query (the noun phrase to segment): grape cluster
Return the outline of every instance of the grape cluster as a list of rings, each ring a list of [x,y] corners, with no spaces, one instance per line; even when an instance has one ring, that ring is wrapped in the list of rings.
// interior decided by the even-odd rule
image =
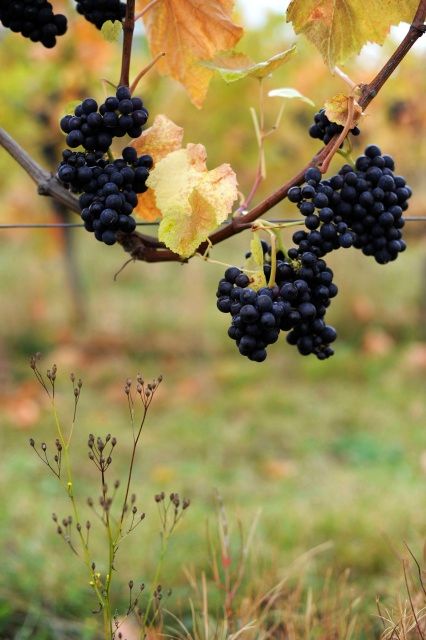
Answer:
[[[376,145],[370,145],[365,150],[365,155],[360,156],[356,161],[354,170],[350,165],[344,165],[338,174],[327,180],[321,180],[321,172],[316,168],[310,168],[305,175],[305,184],[301,187],[294,187],[289,190],[288,197],[290,201],[296,203],[305,220],[307,231],[301,230],[294,233],[293,240],[300,251],[311,251],[319,258],[338,248],[352,246],[361,250],[366,255],[373,256],[377,263],[384,264],[395,259],[406,247],[401,231],[404,225],[403,211],[407,209],[411,191],[403,177],[394,175],[394,161],[390,156],[381,154],[381,150]]]
[[[118,0],[77,0],[76,10],[99,29],[101,29],[104,23],[108,21],[121,21],[124,19],[126,11],[126,5]]]
[[[132,97],[128,87],[119,86],[115,96],[110,96],[99,106],[93,98],[87,98],[75,108],[74,115],[65,115],[60,122],[60,126],[63,132],[67,134],[66,139],[67,145],[72,148],[82,146],[89,151],[99,151],[106,152],[111,145],[114,137],[122,137],[128,135],[134,139],[141,135],[143,126],[147,121],[149,115],[140,98]]]
[[[56,38],[66,33],[67,29],[67,18],[61,14],[54,14],[52,4],[46,0],[9,0],[11,1],[0,0],[0,20],[4,26],[10,29],[14,32],[20,33],[25,37],[34,42],[40,42],[47,48],[53,48],[56,44]]]
[[[344,127],[336,123],[330,121],[325,113],[325,109],[322,109],[314,115],[314,124],[311,125],[309,129],[309,135],[313,138],[322,140],[326,144],[332,139],[334,135],[341,133]],[[360,129],[356,126],[349,131],[355,136],[360,135]]]
[[[286,331],[288,343],[296,346],[301,355],[315,354],[320,361],[333,355],[333,349],[329,346],[336,338],[336,331],[323,320],[331,299],[337,294],[337,288],[333,281],[333,274],[324,261],[311,252],[300,253],[296,248],[289,251],[289,258],[285,260],[277,259],[275,284],[270,287],[264,287],[256,291],[249,287],[250,281],[248,276],[236,267],[231,267],[226,270],[224,277],[219,283],[217,293],[217,307],[222,313],[231,313],[232,321],[227,334],[236,342],[241,354],[256,362],[263,362],[267,356],[266,347],[277,341],[280,331]],[[270,264],[265,264],[265,274],[270,272]]]
[[[63,152],[63,160],[59,166],[58,177],[68,188],[77,193],[81,193],[79,200],[81,215],[86,230],[93,232],[96,238],[108,245],[113,245],[117,239],[117,232],[131,233],[135,230],[136,222],[131,215],[138,202],[138,194],[147,191],[146,181],[153,163],[151,156],[145,155],[138,157],[136,150],[131,147],[126,147],[122,153],[122,158],[109,163],[101,153],[90,153],[74,152],[68,149]]]

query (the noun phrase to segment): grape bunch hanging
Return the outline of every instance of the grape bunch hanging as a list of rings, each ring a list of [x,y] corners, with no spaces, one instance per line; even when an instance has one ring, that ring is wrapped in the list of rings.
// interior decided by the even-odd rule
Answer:
[[[86,20],[95,25],[100,30],[106,21],[121,21],[124,19],[126,11],[126,4],[118,0],[77,0],[76,4],[76,8],[79,13],[84,16]]]
[[[92,98],[86,99],[74,109],[74,114],[68,114],[61,119],[60,125],[62,130],[66,135],[66,142],[70,148],[63,151],[63,158],[58,168],[58,179],[71,191],[78,194],[82,220],[87,231],[94,233],[96,239],[108,245],[116,244],[119,233],[132,233],[137,225],[132,214],[138,203],[139,196],[147,190],[146,181],[153,164],[151,156],[145,155],[139,156],[133,147],[125,147],[122,152],[122,157],[117,159],[108,159],[104,156],[109,151],[114,138],[127,135],[133,138],[139,137],[148,118],[148,112],[139,97],[132,97],[129,87],[119,86],[114,96],[109,96],[101,106]],[[86,151],[72,151],[79,147],[83,147]]]
[[[12,31],[18,33],[36,43],[40,42],[45,48],[54,48],[57,42],[57,37],[64,35],[67,30],[68,22],[66,16],[59,14],[55,14],[51,3],[46,0],[0,0],[0,22]],[[118,0],[76,0],[75,7],[78,13],[99,29],[108,21],[116,21],[123,22],[126,12],[126,4]]]
[[[0,21],[4,27],[8,28],[12,31],[18,33],[34,42],[40,42],[45,48],[52,48],[56,45],[57,37],[65,34],[67,30],[67,18],[61,14],[54,14],[52,4],[46,0],[1,0],[0,5]]]
[[[412,193],[404,178],[394,174],[395,165],[391,156],[383,154],[377,145],[369,145],[353,166],[345,164],[335,176],[323,180],[320,169],[312,167],[306,171],[303,184],[289,190],[288,199],[297,206],[304,219],[304,230],[298,230],[293,235],[294,246],[285,253],[281,251],[275,252],[263,242],[264,263],[263,268],[265,278],[270,280],[268,286],[257,290],[251,287],[250,273],[236,267],[228,268],[219,283],[217,293],[217,306],[220,311],[231,315],[231,324],[228,330],[229,337],[236,342],[239,352],[253,361],[262,362],[267,358],[267,347],[277,341],[281,332],[286,332],[287,343],[295,346],[301,355],[314,355],[322,361],[333,355],[332,344],[337,336],[335,329],[326,323],[325,316],[331,301],[339,292],[333,280],[333,273],[324,260],[326,255],[337,249],[355,247],[381,265],[393,261],[407,248],[401,234],[404,223],[403,213],[408,207],[408,201]]]

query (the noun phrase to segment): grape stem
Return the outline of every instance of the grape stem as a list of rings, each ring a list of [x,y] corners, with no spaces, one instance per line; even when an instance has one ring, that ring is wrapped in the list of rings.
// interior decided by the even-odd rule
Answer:
[[[136,88],[142,77],[148,73],[151,69],[158,61],[159,60],[167,54],[165,52],[161,52],[146,66],[143,68],[135,78],[129,87],[130,89],[131,94],[133,94]]]
[[[123,26],[123,39],[122,58],[121,71],[119,85],[128,87],[129,85],[130,66],[132,49],[135,20],[135,0],[127,0],[126,7],[126,13]]]
[[[135,16],[135,21],[136,21],[144,16],[151,8],[157,4],[160,0],[150,0],[152,1],[148,3],[140,13]]]
[[[285,198],[290,188],[302,184],[306,170],[312,166],[321,166],[326,160],[330,163],[332,156],[331,152],[340,136],[338,134],[325,146],[294,176],[249,211],[233,217],[227,224],[213,232],[197,249],[195,253],[204,253],[209,246],[217,244],[243,231],[251,223],[270,210]],[[0,144],[28,174],[37,185],[39,194],[50,196],[63,204],[70,210],[80,213],[78,199],[66,190],[57,179],[35,162],[5,130],[0,128]],[[414,44],[426,32],[426,0],[420,0],[411,25],[404,39],[370,83],[360,85],[361,93],[358,103],[363,110],[372,102],[385,83],[402,61]],[[149,262],[164,262],[177,261],[183,263],[188,261],[165,247],[157,238],[136,232],[130,234],[118,233],[118,240],[124,250],[130,254],[133,259]],[[135,0],[128,0],[123,28],[124,32],[122,62],[120,84],[129,86],[129,73],[135,16]]]
[[[341,69],[337,66],[336,65],[333,69],[333,73],[337,74],[350,88],[352,92],[357,86],[357,84]]]

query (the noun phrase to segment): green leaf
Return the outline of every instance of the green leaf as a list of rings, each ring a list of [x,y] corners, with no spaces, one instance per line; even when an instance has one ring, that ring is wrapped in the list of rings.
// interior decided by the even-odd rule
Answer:
[[[268,96],[273,97],[277,97],[285,99],[298,99],[314,107],[315,107],[315,103],[311,100],[302,94],[298,90],[288,87],[280,88],[272,90],[268,92]]]
[[[109,42],[117,42],[119,38],[122,31],[122,24],[120,20],[112,21],[111,20],[105,22],[102,26],[101,32],[105,40]]]
[[[396,25],[403,21],[412,22],[419,0],[369,0],[368,4],[363,0],[292,0],[286,14],[287,22],[292,22],[296,33],[303,33],[320,51],[326,64],[331,68],[344,62],[349,58],[359,52],[364,44],[372,42],[382,45],[389,31],[391,25]]]
[[[227,83],[231,83],[247,77],[251,77],[261,79],[269,75],[283,64],[289,60],[296,50],[295,44],[291,48],[274,56],[265,61],[257,63],[253,63],[245,56],[233,53],[228,56],[222,56],[211,61],[205,61],[201,63],[204,66],[218,72]]]

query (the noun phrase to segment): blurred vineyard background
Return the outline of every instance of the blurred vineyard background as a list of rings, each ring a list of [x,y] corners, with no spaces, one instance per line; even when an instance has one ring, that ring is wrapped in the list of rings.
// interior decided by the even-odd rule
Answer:
[[[55,362],[59,368],[58,401],[65,420],[71,417],[72,393],[68,377],[71,370],[85,380],[74,446],[74,460],[83,497],[95,477],[86,457],[87,433],[116,434],[120,445],[116,474],[125,467],[131,436],[123,384],[126,377],[164,375],[164,382],[153,407],[137,469],[138,495],[149,517],[129,541],[129,554],[120,558],[116,599],[125,603],[127,580],[149,581],[159,551],[154,493],[176,491],[191,498],[192,506],[173,541],[162,581],[172,592],[166,606],[186,622],[190,617],[188,572],[207,576],[212,619],[220,613],[221,594],[213,585],[207,529],[217,531],[215,491],[223,497],[237,554],[239,521],[246,536],[257,517],[253,548],[239,602],[242,608],[279,582],[299,556],[324,543],[331,543],[298,565],[289,578],[284,624],[294,624],[295,634],[274,637],[301,638],[309,594],[320,603],[325,583],[344,596],[335,604],[358,615],[352,638],[379,637],[381,627],[375,603],[377,594],[391,608],[405,595],[401,559],[407,556],[404,540],[421,563],[425,531],[426,468],[425,409],[426,338],[426,223],[412,222],[405,227],[409,250],[384,268],[352,250],[343,250],[329,258],[341,292],[330,309],[330,320],[340,333],[335,356],[324,363],[300,357],[284,343],[273,346],[264,365],[253,364],[240,356],[226,334],[228,320],[215,309],[215,286],[224,269],[194,259],[189,265],[131,263],[114,282],[114,276],[127,257],[119,247],[106,248],[83,230],[0,230],[0,393],[1,507],[0,638],[95,638],[84,572],[55,532],[50,512],[68,513],[60,488],[28,447],[29,436],[48,443],[55,437],[49,407],[27,364],[32,352],[43,352],[42,368]],[[0,30],[0,124],[43,165],[54,170],[64,143],[57,124],[68,103],[88,96],[103,97],[107,88],[104,79],[117,81],[119,47],[105,42],[92,26],[74,15],[68,33],[53,52]],[[229,85],[214,79],[203,111],[195,109],[180,86],[152,71],[139,88],[152,117],[163,112],[185,129],[185,142],[201,142],[207,147],[209,168],[229,161],[238,175],[241,192],[248,193],[256,169],[257,151],[249,107],[257,107],[257,81],[247,80]],[[420,50],[409,55],[368,111],[362,123],[362,135],[354,141],[354,155],[373,142],[396,158],[397,169],[414,189],[409,215],[425,215],[426,165],[425,54]],[[313,155],[318,146],[306,133],[315,110],[302,102],[288,100],[280,128],[267,142],[267,178],[257,197],[270,193]],[[38,195],[31,180],[0,150],[0,223],[47,223],[77,220]],[[294,87],[320,106],[330,96],[346,89],[339,79],[330,75],[315,49],[300,38],[297,55],[267,81],[267,88]],[[295,38],[280,16],[271,15],[262,27],[248,31],[238,47],[258,62],[287,48]],[[355,82],[369,81],[395,45],[392,41],[357,59],[345,70]],[[239,265],[250,240],[247,232],[215,248],[212,258]],[[150,61],[142,31],[137,37],[133,74]],[[318,631],[306,637],[340,640],[350,635],[327,633],[318,607]],[[271,212],[274,217],[294,218],[295,207],[286,201]],[[280,101],[266,100],[266,119],[272,126]],[[339,618],[330,613],[331,625]]]

